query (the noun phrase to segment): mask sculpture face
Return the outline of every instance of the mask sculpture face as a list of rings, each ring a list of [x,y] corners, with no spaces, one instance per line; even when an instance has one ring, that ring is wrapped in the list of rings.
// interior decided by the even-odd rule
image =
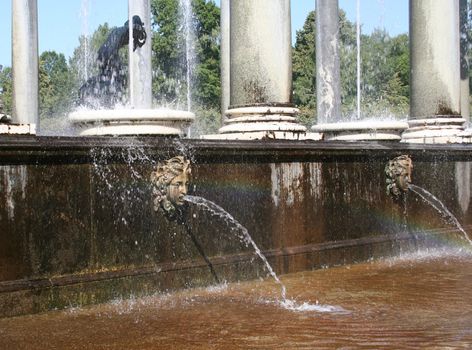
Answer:
[[[158,163],[156,170],[151,173],[152,192],[154,197],[154,210],[158,211],[163,210],[165,214],[172,218],[175,215],[177,208],[183,206],[184,202],[184,198],[187,193],[189,176],[191,171],[190,166],[190,162],[181,156],[177,156],[168,160]]]
[[[385,168],[385,173],[387,177],[386,181],[387,183],[387,194],[391,195],[396,198],[400,197],[401,194],[407,192],[411,181],[411,177],[413,166],[412,161],[410,157],[406,155],[403,155],[390,160],[387,164]]]

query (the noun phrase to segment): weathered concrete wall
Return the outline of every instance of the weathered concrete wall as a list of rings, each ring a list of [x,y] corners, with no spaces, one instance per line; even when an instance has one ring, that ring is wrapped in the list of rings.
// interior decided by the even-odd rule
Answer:
[[[400,154],[410,154],[414,162],[413,183],[435,193],[469,230],[472,226],[471,184],[472,150],[468,145],[423,147],[401,144],[364,144],[255,142],[166,142],[154,139],[73,139],[28,138],[0,141],[0,315],[4,316],[99,302],[132,294],[137,295],[235,280],[248,279],[267,275],[251,248],[242,243],[236,230],[224,220],[192,204],[182,214],[181,220],[171,221],[153,211],[149,177],[156,160],[172,157],[179,149],[193,160],[191,194],[203,197],[220,205],[245,226],[279,273],[284,273],[354,262],[393,254],[415,242],[414,232],[427,232],[426,237],[435,237],[453,229],[435,211],[411,194],[405,202],[396,202],[386,195],[384,169],[386,161]],[[432,244],[436,240],[422,240],[424,244]]]

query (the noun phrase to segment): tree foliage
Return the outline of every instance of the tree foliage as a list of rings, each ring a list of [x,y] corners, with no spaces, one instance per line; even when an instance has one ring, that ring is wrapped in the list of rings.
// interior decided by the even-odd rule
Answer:
[[[408,36],[404,34],[391,38],[384,30],[376,30],[371,34],[361,36],[361,104],[363,108],[363,116],[377,116],[381,114],[392,114],[404,116],[408,108],[409,86],[409,61]],[[311,11],[308,15],[303,27],[297,34],[295,46],[293,52],[293,70],[294,102],[301,110],[301,120],[308,124],[313,123],[316,116],[316,20],[315,12]],[[345,119],[351,118],[357,108],[357,55],[356,28],[354,24],[348,20],[344,12],[340,10],[339,25],[339,55],[341,70],[341,100],[342,112]]]
[[[12,70],[9,66],[4,68],[0,65],[0,99],[2,100],[4,109],[3,112],[9,115],[13,114],[12,113]]]
[[[316,112],[316,64],[315,60],[316,50],[315,39],[316,31],[315,12],[311,11],[308,15],[301,30],[297,31],[295,47],[292,55],[293,97],[293,101],[301,110],[301,118],[304,123],[309,124],[313,116]]]
[[[383,30],[375,30],[370,34],[361,36],[361,73],[362,109],[364,116],[377,116],[382,114],[407,115],[409,100],[409,51],[408,34],[403,34],[392,37]],[[187,109],[187,81],[186,42],[179,0],[151,0],[152,31],[153,99],[156,105]],[[192,69],[191,108],[197,115],[197,121],[193,127],[197,134],[213,132],[219,127],[220,113],[220,10],[212,0],[192,0],[193,15],[190,26],[194,29],[195,64]],[[53,120],[65,115],[76,100],[79,87],[88,79],[98,73],[96,55],[99,48],[113,29],[105,22],[89,36],[79,36],[77,47],[68,62],[62,54],[51,51],[41,53],[39,70],[40,92],[40,113],[42,120]],[[293,53],[293,101],[301,110],[301,121],[306,124],[313,124],[316,117],[316,66],[315,62],[316,48],[316,16],[314,10],[308,14],[302,29],[297,32]],[[357,60],[356,33],[355,25],[348,20],[344,12],[340,10],[339,51],[341,70],[341,102],[343,117],[348,120],[356,109],[357,80],[356,71]],[[0,92],[6,113],[11,113],[12,101],[11,67],[0,69]],[[119,52],[125,74],[127,71],[127,48]],[[471,36],[470,25],[465,30],[468,42]],[[471,13],[469,6],[466,15],[470,23]]]
[[[215,131],[218,126],[216,121],[219,120],[220,88],[219,27],[220,11],[213,1],[203,0],[192,0],[193,15],[189,26],[194,31],[193,46],[195,57],[189,57],[189,62],[193,62],[192,66],[187,65],[187,53],[193,51],[186,47],[187,42],[184,26],[181,22],[182,15],[178,0],[152,0],[151,7],[153,22],[153,95],[158,105],[165,105],[180,108],[188,108],[187,102],[188,82],[187,76],[190,75],[190,92],[192,99],[191,109],[199,115],[194,129],[199,133]],[[200,114],[205,111],[203,118]]]
[[[72,86],[72,81],[69,69],[64,55],[51,51],[45,51],[40,55],[39,64],[39,93],[40,99],[39,103],[40,113],[40,119],[64,116],[69,109],[73,99]]]
[[[394,115],[404,117],[407,115],[409,104],[409,62],[408,39],[406,35],[401,35],[392,39],[385,30],[375,30],[370,36],[363,35],[361,41],[361,60],[362,64],[361,74],[362,104],[365,116],[373,117]]]
[[[186,85],[184,85],[186,73],[185,60],[185,41],[180,22],[181,13],[179,11],[179,4],[178,0],[151,0],[151,11],[153,26],[152,48],[153,56],[153,96],[159,105],[165,105],[180,106],[184,104],[185,98]]]

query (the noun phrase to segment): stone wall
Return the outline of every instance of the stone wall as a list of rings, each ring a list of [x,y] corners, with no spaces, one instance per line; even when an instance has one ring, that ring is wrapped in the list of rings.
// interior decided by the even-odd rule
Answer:
[[[413,183],[426,189],[443,201],[470,233],[472,225],[471,185],[472,151],[471,145],[411,145],[391,143],[242,142],[179,141],[172,139],[144,138],[82,138],[8,137],[0,141],[0,316],[8,316],[100,302],[132,295],[142,295],[231,281],[265,277],[267,273],[251,247],[242,242],[240,231],[221,217],[190,203],[178,219],[172,220],[153,210],[149,177],[157,161],[184,153],[193,161],[190,194],[203,197],[221,206],[246,228],[279,274],[361,261],[387,256],[420,246],[443,244],[459,234],[435,211],[411,193],[404,201],[395,201],[386,194],[384,168],[387,161],[401,154],[409,154],[414,161]]]

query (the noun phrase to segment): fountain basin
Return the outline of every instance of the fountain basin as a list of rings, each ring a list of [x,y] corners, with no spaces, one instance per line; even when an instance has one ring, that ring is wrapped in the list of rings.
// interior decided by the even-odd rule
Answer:
[[[184,111],[165,109],[116,109],[114,110],[79,110],[74,112],[69,115],[69,121],[78,129],[81,136],[118,135],[173,135],[182,136],[186,134],[186,130],[195,118],[194,114],[190,112]]]
[[[0,197],[4,203],[0,210],[0,317],[41,312],[53,309],[91,304],[116,299],[215,284],[207,260],[221,281],[239,281],[265,277],[267,273],[252,249],[239,241],[236,229],[223,220],[200,208],[189,204],[183,225],[154,212],[150,176],[157,162],[184,153],[193,161],[189,195],[200,196],[221,206],[246,228],[277,274],[282,274],[383,258],[420,247],[435,246],[461,240],[455,229],[449,225],[428,205],[411,197],[404,203],[397,203],[387,194],[384,170],[387,161],[401,154],[409,154],[415,163],[413,183],[425,188],[442,200],[469,233],[472,228],[472,145],[421,145],[392,142],[357,143],[268,140],[263,142],[245,141],[173,140],[162,137],[9,137],[0,139],[0,184]]]
[[[470,329],[472,314],[468,311],[472,302],[472,256],[468,254],[445,250],[430,253],[414,254],[402,258],[293,274],[282,276],[291,296],[301,304],[297,310],[282,308],[274,297],[277,293],[273,282],[269,280],[215,286],[176,293],[129,299],[85,308],[51,312],[46,314],[0,319],[0,342],[7,349],[50,349],[52,344],[61,344],[62,348],[99,349],[226,349],[375,349],[468,349],[472,341]],[[318,299],[320,303],[330,305],[334,311],[312,309]],[[346,310],[345,312],[336,312],[336,307]]]
[[[408,128],[408,123],[401,121],[386,121],[367,120],[363,121],[344,122],[320,124],[312,126],[313,131],[323,134],[323,139],[326,140],[353,141],[371,141],[375,140],[382,141],[400,141],[402,132]]]

